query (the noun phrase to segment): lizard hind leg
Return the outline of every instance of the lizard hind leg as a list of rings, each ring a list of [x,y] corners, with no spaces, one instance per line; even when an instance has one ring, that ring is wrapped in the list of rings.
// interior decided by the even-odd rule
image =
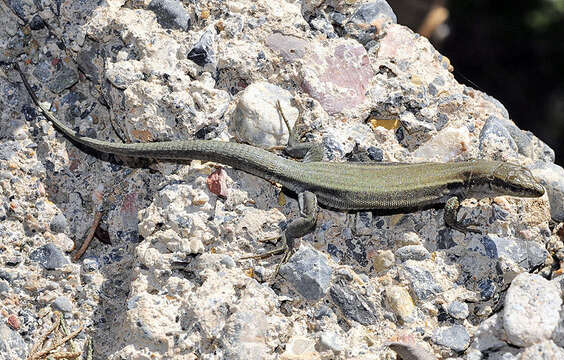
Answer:
[[[274,250],[259,254],[240,258],[240,260],[249,259],[264,259],[274,255],[284,254],[281,260],[278,264],[270,280],[274,281],[282,264],[287,262],[299,244],[296,240],[312,232],[315,227],[317,219],[317,200],[316,195],[308,191],[306,191],[299,194],[298,198],[301,216],[289,223],[286,229],[280,237],[282,240],[282,246]]]
[[[289,134],[288,142],[284,150],[288,155],[298,159],[302,159],[306,162],[322,161],[324,150],[322,144],[315,143],[299,142],[299,136],[296,131],[297,125],[302,120],[303,109],[300,104],[298,118],[294,124],[294,127],[291,127],[285,115],[284,114],[279,101],[277,101],[276,106],[277,110],[282,118],[288,130]]]

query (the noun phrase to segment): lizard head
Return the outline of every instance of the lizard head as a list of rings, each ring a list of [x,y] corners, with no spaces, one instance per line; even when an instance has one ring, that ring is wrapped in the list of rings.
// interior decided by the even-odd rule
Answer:
[[[509,163],[501,163],[493,169],[491,176],[492,176],[490,184],[496,193],[505,195],[521,197],[539,197],[543,195],[545,191],[544,188],[532,174],[530,170],[521,166]]]

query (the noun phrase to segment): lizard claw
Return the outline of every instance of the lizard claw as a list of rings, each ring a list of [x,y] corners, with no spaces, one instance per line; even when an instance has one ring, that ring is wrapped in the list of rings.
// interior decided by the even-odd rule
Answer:
[[[238,260],[255,259],[265,259],[272,256],[277,255],[283,254],[282,259],[278,263],[274,272],[270,277],[269,282],[274,282],[279,272],[281,266],[288,261],[293,251],[285,243],[285,245],[274,250],[254,255],[242,257]]]

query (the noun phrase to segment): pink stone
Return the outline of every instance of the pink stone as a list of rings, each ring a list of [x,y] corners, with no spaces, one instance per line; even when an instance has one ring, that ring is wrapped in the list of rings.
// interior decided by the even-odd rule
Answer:
[[[330,42],[326,48],[315,42],[306,56],[302,71],[303,76],[302,87],[309,95],[316,99],[329,114],[339,113],[348,108],[354,107],[364,102],[366,97],[366,90],[373,73],[368,56],[364,47],[355,41],[338,39]]]

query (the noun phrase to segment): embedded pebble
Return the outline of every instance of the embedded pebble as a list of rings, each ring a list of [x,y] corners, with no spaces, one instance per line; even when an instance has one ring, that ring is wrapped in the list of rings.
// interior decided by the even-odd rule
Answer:
[[[267,46],[273,50],[278,52],[282,58],[289,62],[302,58],[305,54],[306,48],[308,45],[307,41],[297,37],[289,35],[285,35],[277,32],[269,35],[266,40]]]
[[[62,214],[57,214],[57,215],[53,217],[49,226],[50,226],[50,230],[55,233],[60,233],[64,232],[68,225],[66,217]]]
[[[533,174],[541,183],[545,188],[549,199],[551,216],[555,221],[562,222],[564,221],[564,169],[556,164],[544,162],[537,162],[530,167]]]
[[[424,260],[430,257],[430,253],[424,246],[418,245],[410,245],[399,248],[395,252],[395,256],[402,262],[409,260],[413,260],[418,261]]]
[[[433,334],[433,340],[436,344],[447,347],[457,352],[461,352],[465,350],[469,347],[470,341],[470,337],[465,327],[461,325],[452,325],[454,326],[441,327],[435,330]]]
[[[413,155],[420,161],[429,161],[431,160],[441,162],[454,161],[463,153],[470,143],[470,135],[468,129],[465,127],[461,127],[457,128],[447,128],[441,131],[435,136],[414,151]]]
[[[59,93],[75,84],[78,80],[78,74],[75,70],[71,68],[66,66],[62,66],[61,70],[54,74],[54,76],[48,84],[49,89],[53,92],[58,94]]]
[[[325,255],[306,246],[302,246],[290,259],[288,262],[280,267],[280,275],[284,277],[305,299],[314,301],[319,299],[324,296],[328,289],[330,284],[331,276],[333,269],[329,266]]]
[[[2,279],[0,279],[0,295],[6,296],[9,292],[10,292],[11,288],[9,284],[6,280]]]
[[[311,339],[301,336],[296,336],[291,338],[287,344],[286,344],[284,353],[281,354],[281,359],[307,359],[309,358],[314,359],[318,357],[317,351],[315,349],[315,342]]]
[[[236,264],[232,257],[228,255],[224,255],[221,259],[220,262],[228,268],[230,269],[235,267],[236,265]]]
[[[482,322],[481,322],[475,332],[471,346],[472,349],[475,349],[481,352],[489,351],[493,349],[498,349],[502,347],[506,344],[503,339],[505,338],[505,333],[503,329],[503,316],[498,313],[493,315]]]
[[[517,152],[518,148],[510,133],[499,119],[491,115],[487,120],[481,131],[479,138],[480,144],[480,148],[483,152],[487,149],[493,149],[491,151],[507,152],[510,151]]]
[[[462,320],[468,317],[469,315],[469,309],[467,304],[462,302],[456,301],[452,301],[447,307],[447,313],[451,316],[456,319]]]
[[[288,91],[277,86],[266,82],[257,82],[248,86],[243,92],[237,104],[230,127],[233,132],[240,140],[257,146],[266,147],[270,147],[278,145],[286,145],[288,140],[288,130],[281,116],[277,110],[276,104],[279,100],[284,115],[292,128],[298,116],[298,110],[290,105],[291,95]]]
[[[496,260],[503,258],[511,260],[516,264],[523,267],[528,271],[544,263],[548,254],[543,245],[530,241],[525,241],[514,238],[506,238],[493,234],[489,234],[477,239],[472,239],[467,246],[469,250],[478,252],[483,255]]]
[[[383,271],[389,268],[395,264],[395,257],[394,253],[390,250],[379,250],[372,260],[373,261],[374,271],[378,272]]]
[[[86,272],[90,272],[98,270],[100,268],[100,264],[98,258],[93,256],[89,256],[91,257],[84,257],[82,261],[83,267]]]
[[[420,345],[411,343],[403,342],[391,342],[386,345],[399,355],[400,355],[401,359],[410,360],[437,360],[436,356],[430,353],[426,350]]]
[[[29,256],[31,260],[35,261],[41,264],[45,269],[50,270],[54,270],[59,268],[69,263],[69,260],[59,248],[52,244],[47,244],[43,246],[32,251]]]
[[[210,27],[204,32],[198,41],[187,54],[187,58],[195,63],[200,66],[204,66],[208,64],[214,64],[216,61],[215,57],[215,53],[213,49],[213,44],[215,39],[216,33],[214,28]]]
[[[45,27],[45,23],[44,22],[40,15],[35,15],[30,22],[30,26],[31,30],[39,30]]]
[[[201,239],[197,238],[194,238],[190,240],[188,249],[188,253],[193,254],[200,254],[204,252],[205,248],[205,247]]]
[[[404,322],[412,322],[415,318],[416,312],[416,308],[412,299],[408,291],[404,287],[398,286],[390,286],[385,289],[385,293],[386,301],[390,309]]]
[[[346,23],[344,28],[349,35],[357,40],[365,46],[369,41],[374,40],[380,31],[383,24],[389,21],[395,23],[397,22],[397,17],[388,3],[383,0],[378,0],[359,5],[347,23]]]
[[[363,296],[349,288],[335,284],[330,288],[329,293],[331,299],[339,308],[345,317],[358,322],[363,325],[371,325],[377,322],[375,305]]]
[[[374,73],[370,66],[365,48],[355,41],[347,39],[336,39],[337,41],[329,43],[329,47],[323,46],[317,42],[312,42],[309,47],[311,55],[305,57],[300,76],[303,90],[319,102],[325,111],[330,115],[348,111],[362,104],[366,99],[366,89]]]
[[[52,304],[54,308],[54,309],[59,310],[63,312],[71,312],[73,307],[72,304],[71,300],[64,296],[58,296]]]
[[[345,345],[341,336],[336,333],[332,331],[323,331],[320,336],[320,344],[326,348],[332,350],[336,352],[341,352],[345,350]]]
[[[562,299],[560,295],[560,290],[555,283],[549,281],[536,274],[523,273],[516,276],[508,290],[505,300],[503,323],[507,336],[508,341],[512,344],[518,346],[528,346],[550,338],[558,324],[560,307],[562,304]]]
[[[190,17],[180,1],[176,0],[152,0],[148,5],[148,9],[153,11],[157,17],[157,21],[162,27],[170,29],[178,29],[186,31],[189,29],[191,24]]]
[[[436,282],[431,272],[420,267],[412,262],[406,262],[402,267],[404,274],[409,281],[409,285],[418,300],[427,300],[443,291],[441,286]]]
[[[2,322],[0,325],[0,354],[2,354],[3,359],[12,360],[25,359],[27,352],[27,346],[26,342],[18,332],[12,329],[6,325]]]
[[[530,346],[523,350],[520,354],[519,360],[551,360],[564,359],[564,349],[560,348],[553,341],[547,340],[542,342],[534,344]]]

